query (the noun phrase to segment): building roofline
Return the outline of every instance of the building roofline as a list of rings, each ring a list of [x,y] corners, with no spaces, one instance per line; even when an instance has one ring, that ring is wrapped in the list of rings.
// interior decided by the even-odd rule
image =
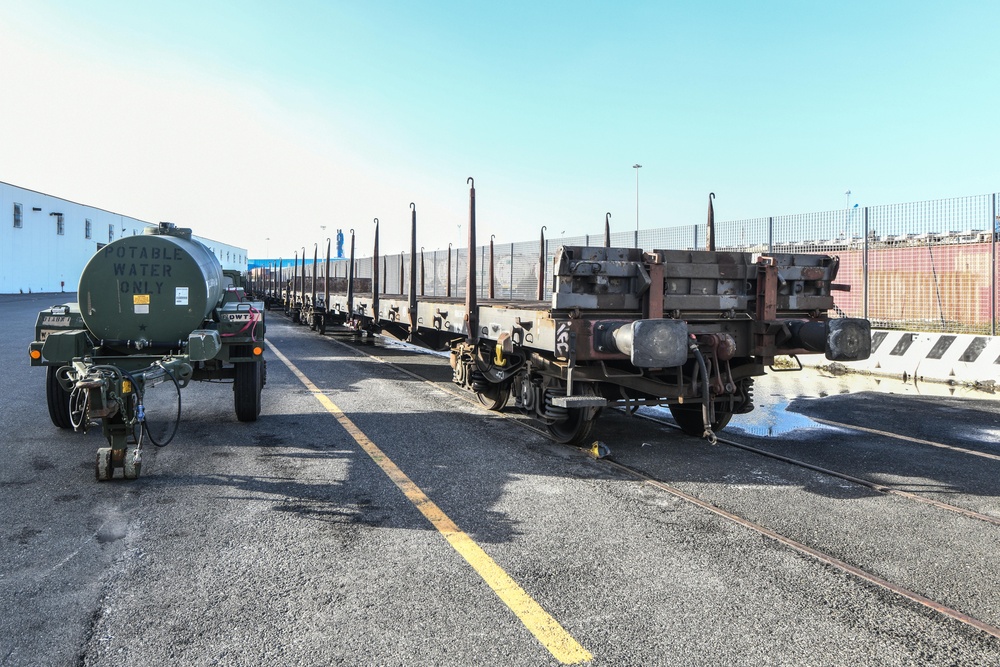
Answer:
[[[96,206],[75,201],[11,183],[4,181],[0,181],[0,185],[4,185],[37,194],[42,196],[49,197],[68,203],[93,209],[122,217],[127,217],[140,223],[152,226],[156,226],[157,224],[140,219],[133,216],[116,212]],[[239,247],[229,243],[223,242],[217,239],[212,239],[199,234],[195,234],[200,238],[217,243]]]

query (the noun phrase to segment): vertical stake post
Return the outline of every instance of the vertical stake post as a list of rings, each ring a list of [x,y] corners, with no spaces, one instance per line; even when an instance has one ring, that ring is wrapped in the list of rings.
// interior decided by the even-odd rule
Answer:
[[[417,225],[415,204],[412,201],[410,205],[411,211],[411,233],[410,256],[410,267],[408,305],[410,324],[410,328],[409,337],[411,342],[416,341],[417,327],[417,302],[416,279],[416,247]]]
[[[372,306],[372,311],[373,323],[377,326],[379,319],[379,238],[379,223],[378,218],[374,218],[375,229],[373,261],[373,272],[372,289],[373,293]]]
[[[474,179],[470,176],[466,183],[470,185],[468,245],[468,258],[466,300],[466,320],[470,344],[475,344],[479,338],[478,322],[477,284],[476,273],[476,211]]]
[[[545,258],[546,254],[545,237],[544,232],[547,227],[542,225],[540,234],[538,283],[537,286],[537,301],[544,301],[545,273]]]

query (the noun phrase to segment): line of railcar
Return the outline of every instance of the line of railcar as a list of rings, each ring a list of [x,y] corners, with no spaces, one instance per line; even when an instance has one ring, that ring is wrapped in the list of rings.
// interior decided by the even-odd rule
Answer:
[[[475,185],[471,177],[465,298],[417,296],[416,262],[411,262],[407,293],[400,278],[399,294],[388,293],[379,283],[378,223],[376,219],[372,279],[355,277],[355,242],[352,229],[347,277],[331,278],[329,241],[323,274],[319,275],[318,245],[311,266],[297,256],[292,278],[282,280],[280,270],[258,270],[250,274],[249,289],[255,298],[322,333],[336,324],[371,334],[384,334],[429,348],[450,351],[454,382],[474,393],[487,409],[502,410],[512,399],[516,407],[543,422],[554,441],[575,444],[584,442],[603,407],[666,405],[684,432],[712,440],[734,415],[753,410],[753,379],[764,374],[778,355],[822,354],[834,361],[862,360],[870,355],[870,323],[864,319],[828,316],[834,305],[832,291],[849,288],[835,284],[839,258],[822,254],[758,254],[714,250],[710,199],[707,250],[651,250],[611,247],[607,227],[603,247],[561,246],[554,255],[552,301],[543,300],[546,271],[539,271],[537,300],[478,299]],[[411,257],[417,257],[417,209],[411,204]]]

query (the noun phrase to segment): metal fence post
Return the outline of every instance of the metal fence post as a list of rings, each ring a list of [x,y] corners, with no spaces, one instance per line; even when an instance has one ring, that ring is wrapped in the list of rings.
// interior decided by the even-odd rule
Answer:
[[[863,227],[864,241],[863,245],[862,280],[863,288],[862,292],[863,298],[863,318],[868,320],[869,306],[869,247],[870,243],[869,220],[869,210],[867,206],[863,209]]]
[[[545,279],[548,274],[548,258],[550,242],[550,239],[546,239],[544,247],[543,259],[541,264],[542,272],[541,276],[542,280],[539,284],[543,286],[542,294],[540,296],[540,300],[544,300],[545,295],[544,292]],[[554,274],[552,278],[554,286]],[[638,238],[638,229],[636,235]],[[638,248],[638,243],[635,247]]]
[[[698,233],[698,226],[694,224],[693,229],[693,244],[692,249],[697,250],[699,246]]]
[[[509,294],[509,299],[513,300],[514,282],[514,245],[512,242],[510,245],[510,271]]]
[[[774,221],[773,217],[768,217],[768,254],[773,256],[773,233]]]
[[[997,294],[996,248],[997,234],[997,222],[996,193],[992,193],[992,198],[990,227],[991,231],[991,277],[990,281],[991,289],[991,303],[990,307],[991,327],[991,336],[996,336],[996,326],[997,318],[996,314]]]

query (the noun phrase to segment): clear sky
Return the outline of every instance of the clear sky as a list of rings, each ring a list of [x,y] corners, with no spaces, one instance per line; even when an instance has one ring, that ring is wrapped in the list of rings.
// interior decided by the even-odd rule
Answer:
[[[601,232],[607,210],[615,230],[636,228],[636,162],[639,169],[639,226],[646,228],[703,222],[710,190],[719,220],[830,210],[854,203],[875,205],[1000,191],[1000,6],[999,2],[811,2],[587,2],[201,1],[0,0],[0,180],[155,222],[168,219],[208,237],[250,248],[250,256],[283,255],[349,228],[357,229],[360,252],[370,248],[374,217],[381,219],[382,247],[389,253],[409,248],[409,202],[417,203],[420,245],[432,249],[465,244],[469,176],[476,177],[479,242],[531,240],[545,224],[549,237]]]

